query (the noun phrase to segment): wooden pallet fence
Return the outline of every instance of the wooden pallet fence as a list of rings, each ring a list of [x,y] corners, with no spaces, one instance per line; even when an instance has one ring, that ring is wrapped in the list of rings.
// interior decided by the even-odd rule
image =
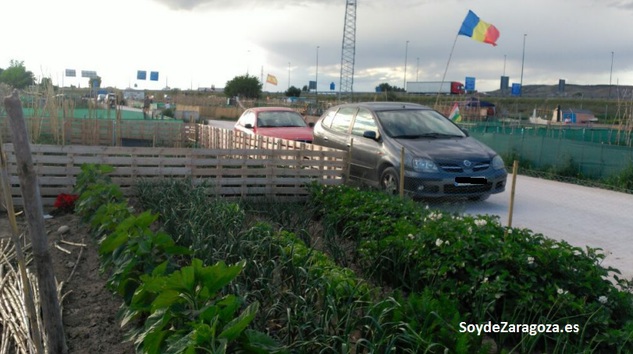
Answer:
[[[113,119],[77,118],[60,118],[54,123],[50,117],[30,117],[26,119],[31,141],[37,143],[68,145],[90,145],[115,146],[119,140],[124,145],[160,146],[167,147],[182,147],[193,142],[196,136],[196,124],[179,121],[147,120],[123,120],[119,122]],[[11,137],[5,119],[0,119],[0,129],[3,142],[11,142]]]
[[[228,198],[265,198],[279,200],[304,200],[307,196],[306,184],[315,181],[326,184],[342,184],[346,154],[342,151],[324,148],[316,149],[296,150],[230,147],[223,149],[158,148],[68,145],[64,146],[52,145],[32,145],[33,164],[38,176],[43,205],[51,207],[59,193],[71,193],[82,164],[105,164],[113,166],[115,170],[111,175],[113,182],[121,187],[125,195],[130,196],[134,193],[134,185],[141,180],[173,178],[189,178],[195,183],[208,183],[211,187],[211,193]],[[7,156],[9,173],[11,177],[12,193],[15,205],[22,205],[13,145],[8,143],[2,146]]]
[[[198,125],[198,145],[204,148],[221,149],[233,148],[244,149],[250,149],[248,156],[253,159],[261,159],[266,157],[257,155],[256,151],[263,150],[282,150],[287,152],[280,158],[285,159],[314,160],[308,165],[320,171],[330,171],[334,174],[338,174],[340,166],[340,158],[347,159],[347,154],[342,151],[321,146],[302,142],[258,135],[248,134],[206,125]],[[296,155],[289,154],[288,151],[298,151]]]

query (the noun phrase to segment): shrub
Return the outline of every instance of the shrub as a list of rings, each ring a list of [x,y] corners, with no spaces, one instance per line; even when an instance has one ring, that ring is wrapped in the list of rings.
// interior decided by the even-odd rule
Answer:
[[[496,218],[488,216],[463,216],[446,214],[440,211],[420,211],[421,207],[405,201],[401,204],[418,211],[398,210],[397,201],[387,201],[381,192],[366,192],[363,197],[356,196],[357,190],[338,187],[314,188],[315,203],[320,203],[324,220],[342,219],[337,223],[326,221],[326,227],[334,230],[340,238],[350,237],[361,238],[357,252],[360,261],[359,268],[378,282],[411,294],[427,292],[453,299],[464,319],[472,323],[512,321],[518,323],[576,324],[577,333],[558,336],[516,334],[495,336],[500,344],[511,347],[517,345],[529,351],[548,349],[563,342],[562,338],[575,348],[593,347],[602,350],[633,350],[633,339],[628,331],[633,325],[633,298],[630,281],[618,278],[619,270],[611,268],[604,268],[600,265],[604,255],[600,249],[590,248],[583,249],[553,240],[525,229],[507,229],[500,225]]]

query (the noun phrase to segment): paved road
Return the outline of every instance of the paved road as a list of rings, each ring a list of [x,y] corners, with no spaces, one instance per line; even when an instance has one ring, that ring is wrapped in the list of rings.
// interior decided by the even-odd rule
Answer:
[[[607,255],[603,264],[617,268],[629,278],[633,277],[633,195],[518,175],[517,178],[512,226],[527,228],[552,238],[566,241],[573,245],[581,247],[588,246],[602,248]],[[491,196],[486,202],[464,203],[441,207],[449,210],[470,214],[483,214],[498,215],[503,225],[507,225],[510,200],[510,187],[511,175],[506,192]]]
[[[221,120],[209,120],[208,119],[207,124],[217,127],[221,128],[226,129],[232,130],[235,124],[235,121]]]
[[[554,239],[564,240],[573,245],[583,247],[588,246],[602,248],[607,255],[603,265],[618,268],[626,277],[633,278],[633,195],[518,175],[517,178],[512,226],[526,228]],[[433,206],[450,211],[468,214],[487,214],[499,216],[503,226],[508,224],[511,176],[508,177],[508,189],[503,193],[491,196],[486,202],[468,202]],[[232,130],[233,123],[225,121],[209,121],[209,124]]]

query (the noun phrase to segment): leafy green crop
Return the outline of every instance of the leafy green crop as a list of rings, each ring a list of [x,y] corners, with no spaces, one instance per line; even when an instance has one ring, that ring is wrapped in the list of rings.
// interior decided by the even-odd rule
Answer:
[[[170,235],[161,231],[155,232],[151,230],[150,226],[159,216],[146,211],[137,216],[132,215],[123,220],[114,231],[101,240],[99,251],[102,258],[102,269],[113,269],[108,282],[111,289],[117,292],[128,303],[137,287],[141,275],[152,273],[155,267],[167,260],[170,268],[175,268],[177,264],[177,257],[191,253],[187,248],[176,245]]]
[[[274,341],[261,333],[246,330],[258,311],[258,303],[252,303],[241,311],[242,301],[235,295],[222,295],[221,290],[229,284],[244,267],[244,262],[229,267],[222,262],[205,267],[200,259],[193,259],[190,266],[186,266],[168,275],[145,275],[141,277],[142,283],[132,300],[130,307],[138,309],[149,306],[150,315],[147,319],[142,329],[136,332],[134,340],[144,353],[192,353],[202,351],[213,353],[222,353],[233,352],[238,348],[253,353],[261,353],[277,351]]]

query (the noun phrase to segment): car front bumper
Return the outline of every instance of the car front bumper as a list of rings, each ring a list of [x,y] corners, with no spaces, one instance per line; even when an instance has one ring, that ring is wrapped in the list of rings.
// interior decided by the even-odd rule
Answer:
[[[427,197],[475,197],[504,192],[507,179],[507,172],[503,169],[482,174],[475,174],[471,175],[459,174],[455,174],[429,175],[421,173],[409,172],[405,173],[404,189],[413,196],[422,198]]]

